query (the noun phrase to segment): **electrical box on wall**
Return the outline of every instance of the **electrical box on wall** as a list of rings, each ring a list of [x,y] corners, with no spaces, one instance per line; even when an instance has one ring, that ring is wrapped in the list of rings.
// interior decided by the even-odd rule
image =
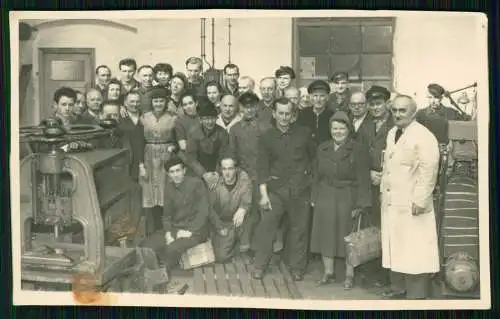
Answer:
[[[204,74],[204,78],[206,82],[215,81],[222,83],[222,77],[223,71],[218,69],[210,68]]]

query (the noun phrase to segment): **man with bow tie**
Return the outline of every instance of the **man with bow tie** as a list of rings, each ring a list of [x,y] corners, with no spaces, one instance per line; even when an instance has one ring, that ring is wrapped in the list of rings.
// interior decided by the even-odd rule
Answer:
[[[406,299],[426,299],[430,286],[430,274],[439,272],[440,268],[436,222],[433,201],[433,191],[437,181],[439,162],[439,149],[437,140],[429,130],[415,120],[417,109],[416,103],[410,96],[400,95],[393,101],[392,110],[395,126],[389,131],[387,136],[382,177],[380,185],[381,193],[381,209],[382,259],[383,267],[390,270],[391,289],[383,294],[385,298],[392,298],[406,295]]]

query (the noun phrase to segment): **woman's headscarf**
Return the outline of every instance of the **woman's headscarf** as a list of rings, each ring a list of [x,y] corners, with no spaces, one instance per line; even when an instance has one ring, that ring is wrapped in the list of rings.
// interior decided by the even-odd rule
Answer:
[[[345,111],[338,111],[334,113],[334,114],[330,119],[329,124],[331,129],[331,126],[332,122],[339,122],[343,123],[347,126],[348,130],[348,138],[352,137],[354,130],[354,128],[350,119],[348,115]]]

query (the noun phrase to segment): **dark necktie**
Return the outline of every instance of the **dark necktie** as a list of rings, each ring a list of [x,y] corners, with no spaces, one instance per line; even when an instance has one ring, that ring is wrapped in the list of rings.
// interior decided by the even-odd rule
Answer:
[[[401,128],[398,128],[395,134],[395,143],[397,143],[401,136],[403,132]]]

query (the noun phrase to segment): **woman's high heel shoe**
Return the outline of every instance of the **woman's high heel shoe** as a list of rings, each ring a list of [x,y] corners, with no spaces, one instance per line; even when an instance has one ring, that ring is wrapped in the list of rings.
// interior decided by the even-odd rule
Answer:
[[[317,283],[318,286],[329,284],[334,282],[335,280],[335,275],[333,274],[324,274],[323,276]]]

